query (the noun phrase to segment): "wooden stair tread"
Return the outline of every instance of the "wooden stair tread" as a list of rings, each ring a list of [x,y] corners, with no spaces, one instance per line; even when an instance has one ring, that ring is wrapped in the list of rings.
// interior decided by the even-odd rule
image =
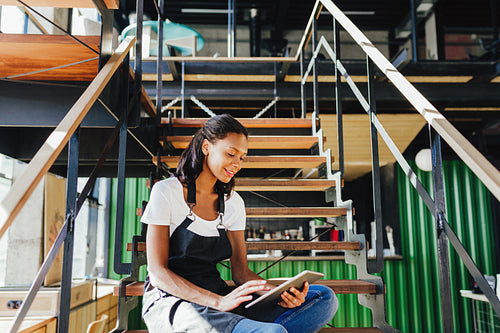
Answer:
[[[314,218],[319,217],[332,217],[345,216],[347,213],[347,209],[338,207],[246,207],[246,218],[269,217],[267,218],[273,217],[277,218],[284,217],[292,218],[305,217],[310,217]],[[142,208],[136,208],[136,216],[142,216]]]
[[[235,178],[235,190],[238,191],[323,191],[336,186],[335,180],[319,179],[273,179],[251,178]],[[146,179],[146,187],[150,189],[150,180]],[[344,184],[343,179],[341,186],[343,187]]]
[[[317,333],[326,333],[330,332],[337,333],[353,333],[357,332],[370,333],[381,333],[385,332],[378,328],[374,327],[329,327],[327,328],[323,328]],[[123,331],[123,333],[148,333],[148,331],[146,330],[126,330],[128,331]]]
[[[312,128],[312,123],[311,119],[293,118],[264,118],[260,119],[246,118],[236,118],[247,128]],[[172,118],[172,127],[187,127],[189,128],[202,127],[209,118]],[[161,125],[168,125],[170,119],[166,118],[162,118]]]
[[[299,169],[306,168],[315,168],[326,162],[326,157],[322,156],[312,156],[290,155],[279,156],[273,155],[271,156],[247,156],[243,162],[242,168],[259,169],[272,169],[295,168]],[[180,156],[162,156],[161,161],[167,164],[171,168],[176,168],[179,162]],[[153,163],[157,164],[157,158],[156,155],[153,159]]]
[[[23,0],[28,5],[34,7],[42,7],[65,8],[96,8],[92,0]],[[103,4],[105,5],[107,9],[119,9],[119,0],[102,0]],[[20,6],[20,3],[15,0],[0,0],[0,6],[6,5],[13,6]]]
[[[246,207],[246,213],[247,217],[332,217],[343,216],[347,214],[347,208],[331,207]]]
[[[359,242],[335,241],[313,241],[315,242],[307,241],[250,241],[246,243],[247,250],[327,250],[331,251],[350,250],[359,250],[360,246]],[[146,244],[143,242],[139,242],[136,249],[140,252],[146,251]],[[132,251],[132,243],[127,243],[127,251]]]
[[[323,191],[336,186],[335,180],[319,179],[272,179],[250,178],[235,178],[235,190],[238,191]],[[146,187],[150,189],[150,181],[149,178],[146,182]],[[341,185],[343,187],[343,179]]]
[[[12,34],[0,34],[0,59],[9,59],[5,62],[0,62],[0,71],[4,77],[32,72],[69,64],[98,57],[98,53],[96,54],[67,35]],[[72,81],[92,81],[98,73],[98,59],[94,59],[86,62],[71,66],[34,74],[17,77],[21,80],[49,80]],[[100,36],[79,36],[77,37],[99,53]],[[16,7],[20,4],[14,1]]]
[[[360,280],[317,280],[314,284],[324,285],[329,287],[333,289],[337,294],[372,294],[376,293],[376,285],[371,282]],[[143,296],[143,290],[144,282],[138,282],[133,282],[125,287],[125,296]],[[274,279],[269,281],[274,284],[279,284],[285,281],[285,279]],[[113,292],[114,297],[119,295],[119,286],[115,286]],[[225,281],[229,285],[234,286],[234,281]]]
[[[335,180],[317,179],[257,179],[243,178],[241,179],[235,178],[235,190],[238,191],[323,191],[336,186]]]
[[[318,137],[310,136],[249,136],[248,141],[248,148],[251,149],[308,149],[318,143]],[[169,143],[170,143],[177,149],[185,149],[188,145],[192,138],[192,136],[171,136],[167,138]]]
[[[254,250],[324,250],[334,251],[347,250],[359,250],[360,246],[359,242],[335,241],[254,241],[246,242],[247,251]]]

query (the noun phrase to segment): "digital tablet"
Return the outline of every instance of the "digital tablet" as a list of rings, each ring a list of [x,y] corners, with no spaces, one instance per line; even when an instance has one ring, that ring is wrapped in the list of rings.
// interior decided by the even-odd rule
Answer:
[[[305,281],[306,281],[310,284],[325,276],[323,273],[316,272],[308,270],[305,270],[299,274],[294,277],[289,279],[275,288],[267,292],[263,295],[254,300],[246,305],[245,304],[245,308],[249,308],[259,303],[277,302],[281,301],[281,293],[288,290],[292,287],[301,290]]]

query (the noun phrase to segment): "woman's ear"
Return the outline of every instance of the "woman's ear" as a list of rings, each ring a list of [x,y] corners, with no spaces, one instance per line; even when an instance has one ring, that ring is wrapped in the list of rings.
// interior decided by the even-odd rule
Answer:
[[[206,139],[204,139],[202,143],[202,151],[205,156],[207,156],[209,152],[209,148],[210,142]]]

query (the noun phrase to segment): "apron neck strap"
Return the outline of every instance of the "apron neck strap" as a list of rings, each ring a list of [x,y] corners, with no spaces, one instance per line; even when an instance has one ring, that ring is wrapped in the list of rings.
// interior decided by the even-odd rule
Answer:
[[[190,209],[190,213],[191,215],[193,209],[196,204],[196,183],[194,182],[188,182],[187,185],[187,205],[188,205]],[[217,191],[218,195],[218,203],[217,208],[219,215],[224,215],[225,207],[225,205],[224,194]]]

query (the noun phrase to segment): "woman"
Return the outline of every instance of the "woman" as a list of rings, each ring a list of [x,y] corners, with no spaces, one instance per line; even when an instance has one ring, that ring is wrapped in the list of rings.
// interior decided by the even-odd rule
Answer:
[[[328,287],[304,284],[302,291],[293,288],[281,295],[281,303],[244,309],[244,304],[253,299],[255,293],[262,293],[275,287],[248,269],[244,234],[245,226],[245,209],[243,200],[234,190],[234,176],[241,168],[242,163],[247,154],[247,130],[235,119],[228,115],[220,115],[212,118],[196,133],[188,147],[182,154],[175,176],[155,184],[147,207],[141,221],[148,224],[147,243],[148,276],[145,283],[143,303],[143,318],[150,332],[235,332],[315,332],[332,319],[338,306],[336,296]],[[222,280],[216,268],[217,262],[230,258],[232,278],[238,287],[233,290]]]

